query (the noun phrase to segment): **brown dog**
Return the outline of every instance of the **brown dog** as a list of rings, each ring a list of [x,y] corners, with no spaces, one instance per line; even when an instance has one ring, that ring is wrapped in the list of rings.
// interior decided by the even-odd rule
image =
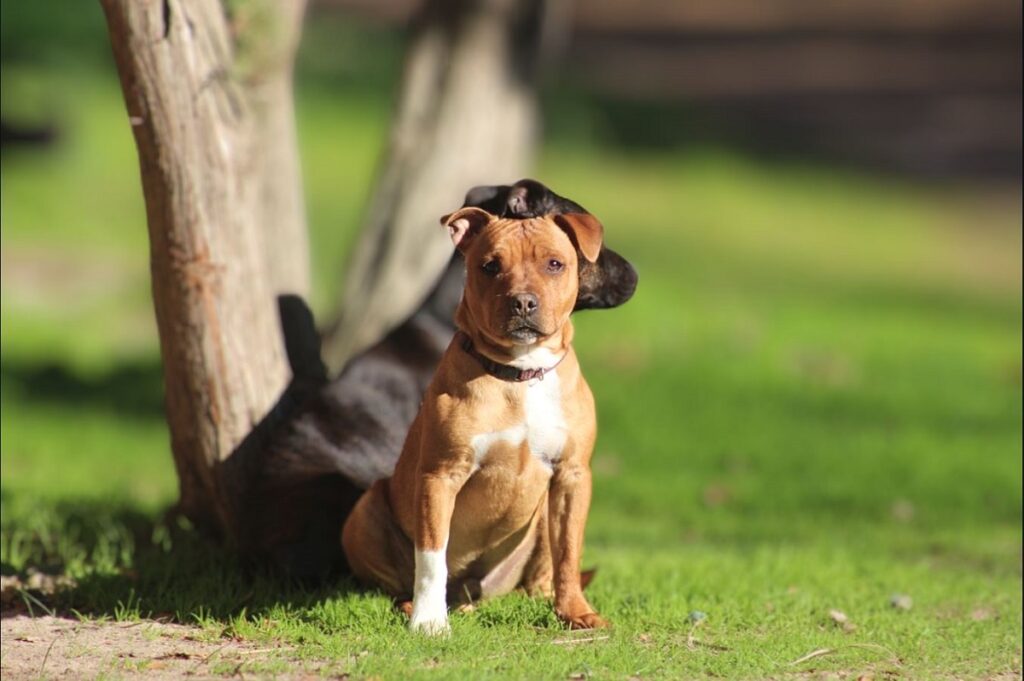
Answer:
[[[579,570],[584,530],[591,494],[590,458],[596,435],[594,402],[571,347],[573,327],[569,319],[577,297],[579,254],[592,263],[599,255],[603,230],[598,220],[588,214],[568,214],[520,220],[498,218],[478,208],[464,208],[442,219],[466,261],[467,279],[463,298],[456,312],[457,335],[447,349],[413,423],[393,475],[372,485],[344,524],[342,544],[355,576],[381,587],[399,599],[413,597],[410,627],[431,634],[447,632],[447,601],[504,594],[520,586],[532,593],[553,594],[556,614],[575,629],[606,626],[583,596]]]

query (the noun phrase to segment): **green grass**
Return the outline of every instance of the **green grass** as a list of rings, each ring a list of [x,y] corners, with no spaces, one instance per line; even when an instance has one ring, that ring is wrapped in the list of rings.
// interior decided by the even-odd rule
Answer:
[[[159,366],[148,294],[145,230],[134,153],[114,77],[88,70],[58,76],[21,65],[4,69],[5,94],[39,87],[51,93],[65,133],[52,151],[3,153],[2,168],[2,494],[1,556],[5,572],[35,567],[68,573],[79,585],[51,605],[84,617],[129,620],[166,615],[198,625],[210,637],[233,636],[282,646],[282,661],[317,662],[327,672],[388,678],[577,678],[784,677],[812,671],[928,678],[988,678],[1021,668],[1021,245],[1019,193],[972,186],[932,186],[799,161],[759,161],[720,148],[638,152],[559,135],[544,150],[538,176],[593,210],[606,223],[608,242],[635,262],[642,275],[638,297],[620,310],[578,316],[578,349],[598,402],[600,428],[585,564],[599,566],[592,601],[616,625],[606,639],[571,643],[545,603],[511,595],[454,617],[452,638],[440,642],[409,636],[387,599],[340,582],[314,591],[243,573],[233,558],[206,544],[189,527],[166,527],[160,516],[177,491],[161,410]],[[387,97],[357,82],[333,91],[311,76],[300,100],[299,112],[314,252],[316,310],[327,310],[371,180],[386,127]],[[829,621],[830,608],[844,611],[856,628],[847,632]],[[891,607],[893,593],[913,597],[910,611]],[[791,662],[819,648],[835,651],[793,666]]]

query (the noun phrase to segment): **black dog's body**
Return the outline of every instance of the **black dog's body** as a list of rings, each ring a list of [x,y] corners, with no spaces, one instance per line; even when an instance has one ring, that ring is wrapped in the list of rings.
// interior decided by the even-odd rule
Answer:
[[[278,415],[277,424],[248,455],[254,460],[245,466],[250,481],[240,502],[241,548],[245,554],[271,564],[285,574],[304,579],[319,578],[345,565],[339,536],[342,524],[364,490],[374,481],[392,474],[408,429],[443,352],[455,331],[452,320],[462,287],[462,261],[451,263],[423,306],[376,345],[351,359],[338,377],[300,395],[288,413]]]
[[[299,578],[317,578],[343,565],[339,529],[361,493],[375,480],[390,476],[423,394],[455,330],[453,318],[462,293],[465,267],[457,253],[420,309],[376,345],[352,359],[337,378],[301,393],[246,455],[252,459],[244,464],[249,481],[236,506],[243,552],[270,562],[286,573]],[[467,194],[465,205],[479,206],[495,214],[524,218],[557,213],[586,212],[581,206],[554,193],[536,181],[523,180],[511,186],[476,187]],[[605,247],[596,263],[580,270],[580,290],[575,310],[616,307],[631,298],[637,283],[636,271],[622,257]]]

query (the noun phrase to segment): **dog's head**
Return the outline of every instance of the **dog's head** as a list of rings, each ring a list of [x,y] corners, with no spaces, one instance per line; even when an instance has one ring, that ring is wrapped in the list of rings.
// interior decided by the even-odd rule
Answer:
[[[531,179],[523,179],[512,185],[478,186],[467,192],[463,207],[478,207],[498,217],[513,218],[527,218],[571,214],[590,214],[580,205],[557,194],[541,183]],[[635,292],[638,281],[637,272],[627,260],[609,248],[603,246],[597,259],[594,263],[583,258],[578,267],[579,289],[574,310],[615,308],[628,301]]]
[[[501,218],[478,208],[464,208],[442,218],[455,245],[464,256],[467,272],[463,304],[470,323],[492,343],[504,347],[532,345],[561,332],[575,306],[579,289],[579,263],[598,261],[604,230],[596,218],[584,212],[519,219]]]

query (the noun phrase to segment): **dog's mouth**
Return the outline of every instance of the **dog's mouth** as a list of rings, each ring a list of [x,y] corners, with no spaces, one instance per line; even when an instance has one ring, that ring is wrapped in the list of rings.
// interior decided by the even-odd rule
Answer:
[[[531,344],[548,335],[541,329],[529,321],[520,319],[512,319],[508,324],[505,334],[507,338],[521,344]]]

